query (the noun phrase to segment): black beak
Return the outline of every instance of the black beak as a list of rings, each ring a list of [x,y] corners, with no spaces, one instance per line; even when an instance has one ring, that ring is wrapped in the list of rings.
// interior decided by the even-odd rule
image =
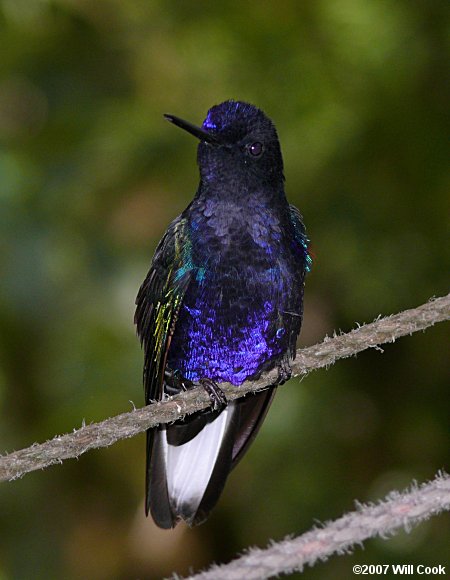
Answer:
[[[164,114],[164,116],[167,120],[201,140],[214,145],[219,145],[220,141],[214,136],[210,134],[201,128],[191,123],[173,115],[168,114]]]

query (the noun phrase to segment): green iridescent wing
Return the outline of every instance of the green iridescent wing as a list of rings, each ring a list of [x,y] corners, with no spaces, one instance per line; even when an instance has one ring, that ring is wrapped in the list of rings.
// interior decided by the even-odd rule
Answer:
[[[301,246],[304,252],[305,256],[305,272],[310,272],[312,265],[312,258],[309,252],[309,245],[310,241],[307,236],[305,228],[303,222],[303,218],[299,210],[293,205],[289,205],[290,216],[294,229],[294,233],[296,242]]]
[[[296,353],[296,346],[297,338],[300,332],[303,314],[303,292],[305,275],[311,270],[312,264],[312,258],[309,252],[309,242],[303,222],[302,216],[298,209],[293,205],[289,205],[290,217],[294,232],[294,243],[297,249],[303,256],[303,272],[300,273],[300,278],[299,282],[301,286],[299,290],[297,298],[298,302],[292,310],[296,313],[291,320],[289,327],[289,348],[291,357],[295,359]]]
[[[145,398],[147,404],[152,400],[159,400],[162,395],[162,389],[167,356],[179,311],[185,293],[190,281],[193,269],[190,254],[190,242],[185,219],[180,216],[173,221],[156,249],[150,270],[139,291],[136,302],[135,322],[137,326],[137,331],[144,349],[145,358],[144,365],[144,376]]]

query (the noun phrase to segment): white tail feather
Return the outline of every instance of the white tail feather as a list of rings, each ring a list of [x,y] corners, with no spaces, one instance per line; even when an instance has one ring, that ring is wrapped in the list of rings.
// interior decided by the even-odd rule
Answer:
[[[188,504],[194,512],[198,509],[212,474],[219,452],[223,438],[232,415],[234,405],[230,404],[215,420],[205,426],[191,441],[179,446],[173,446],[167,443],[167,435],[163,436],[163,442],[166,465],[166,471],[168,492],[171,504],[177,514],[184,505]]]

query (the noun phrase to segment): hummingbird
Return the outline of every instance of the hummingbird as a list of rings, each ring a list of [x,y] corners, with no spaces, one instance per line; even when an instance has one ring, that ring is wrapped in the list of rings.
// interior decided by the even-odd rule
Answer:
[[[157,247],[148,274],[139,290],[136,302],[135,322],[144,353],[143,375],[146,404],[200,385],[209,393],[212,407],[183,419],[147,430],[146,509],[160,528],[171,529],[182,519],[191,526],[204,522],[217,502],[230,472],[244,455],[257,434],[273,399],[277,386],[291,377],[290,363],[296,353],[296,343],[302,323],[305,274],[312,268],[308,240],[300,211],[287,202],[284,187],[283,161],[277,131],[272,121],[257,107],[245,102],[229,100],[210,108],[201,128],[174,115],[165,115],[165,119],[199,139],[197,159],[200,175],[199,187],[191,203],[169,226]],[[277,379],[264,390],[228,403],[220,387],[222,381],[238,386],[247,380],[256,380],[264,372],[276,368]]]

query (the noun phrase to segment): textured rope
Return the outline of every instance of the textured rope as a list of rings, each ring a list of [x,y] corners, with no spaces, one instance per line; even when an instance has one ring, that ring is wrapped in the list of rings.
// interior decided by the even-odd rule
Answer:
[[[393,491],[382,501],[376,504],[358,505],[356,510],[294,538],[289,538],[277,543],[273,543],[266,549],[251,548],[243,555],[225,565],[214,565],[207,571],[191,576],[185,580],[259,580],[303,570],[306,565],[312,566],[320,560],[324,561],[333,554],[348,554],[355,545],[361,545],[367,538],[391,536],[403,529],[410,531],[412,527],[434,515],[450,509],[450,477],[445,474],[438,474],[434,480],[419,487],[414,483],[409,490],[402,492]],[[350,567],[348,577],[351,577]]]
[[[122,439],[131,437],[161,423],[172,422],[186,415],[210,406],[210,399],[203,389],[198,387],[162,402],[158,402],[136,410],[116,416],[98,423],[91,424],[67,434],[56,437],[46,443],[34,444],[30,447],[0,457],[0,481],[16,479],[29,472],[62,462],[66,459],[78,457],[89,450],[109,446]],[[297,351],[297,355],[292,364],[293,376],[305,375],[313,370],[332,365],[336,360],[354,355],[368,348],[378,348],[383,343],[394,342],[397,338],[419,331],[450,318],[450,294],[414,308],[377,320],[373,323],[361,326],[348,333],[330,338],[326,337],[324,341],[313,346]],[[224,382],[221,387],[230,401],[249,393],[263,389],[274,382],[277,374],[276,370],[265,374],[258,380],[253,382],[247,381],[237,388]]]

